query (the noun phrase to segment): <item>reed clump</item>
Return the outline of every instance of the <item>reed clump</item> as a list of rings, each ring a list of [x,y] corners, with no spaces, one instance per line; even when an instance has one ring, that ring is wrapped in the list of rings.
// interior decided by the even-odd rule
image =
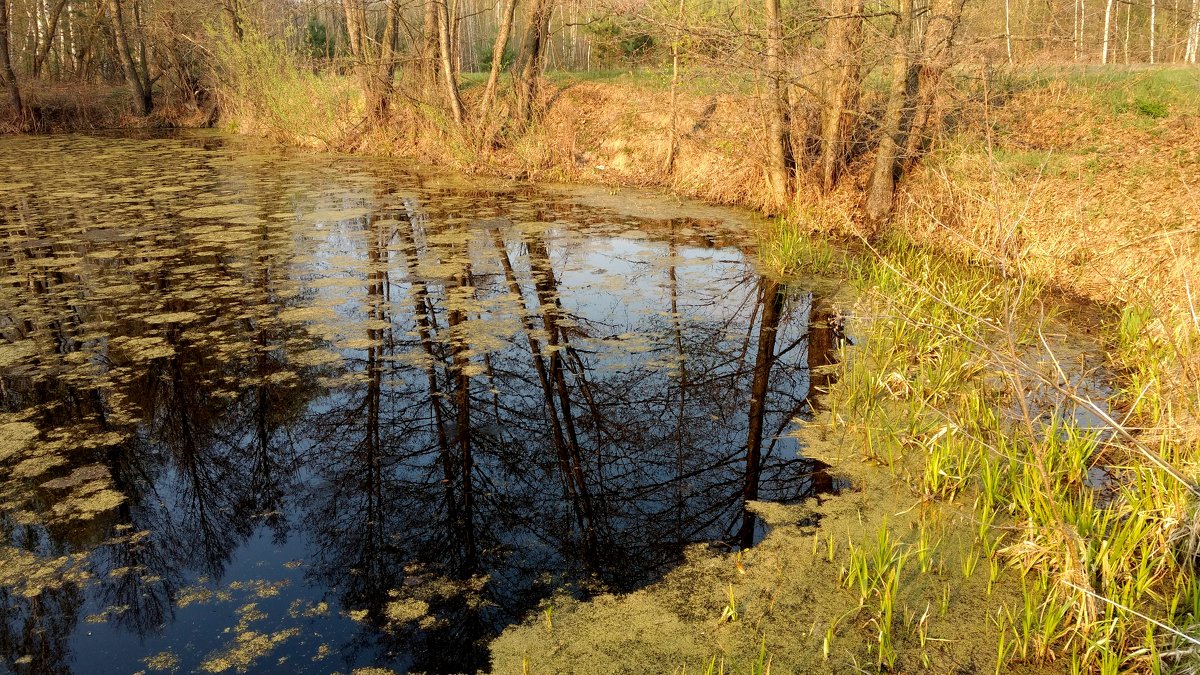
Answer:
[[[1053,339],[1057,319],[1040,311],[1044,291],[1020,275],[1004,276],[991,269],[955,264],[902,240],[880,245],[874,258],[855,269],[861,287],[870,291],[872,312],[883,317],[868,324],[859,346],[845,353],[843,376],[830,397],[831,423],[854,440],[864,460],[882,466],[922,501],[971,504],[978,526],[976,542],[960,561],[963,575],[971,578],[983,563],[988,574],[987,596],[996,584],[1019,584],[1021,602],[999,602],[998,668],[1010,662],[1035,666],[1065,661],[1084,672],[1149,671],[1193,659],[1198,615],[1190,602],[1197,595],[1193,553],[1196,489],[1188,479],[1198,449],[1169,414],[1178,403],[1155,385],[1172,376],[1183,354],[1178,342],[1164,341],[1160,332],[1148,331],[1153,316],[1145,309],[1128,309],[1103,329],[1118,391],[1113,402],[1091,400],[1060,359],[1062,346]],[[926,568],[930,546],[924,533],[917,554]],[[847,580],[859,580],[862,566],[852,564]]]

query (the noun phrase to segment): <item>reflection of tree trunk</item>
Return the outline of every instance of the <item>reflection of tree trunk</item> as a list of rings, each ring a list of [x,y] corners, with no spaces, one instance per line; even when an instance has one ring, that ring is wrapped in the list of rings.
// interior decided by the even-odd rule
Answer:
[[[808,390],[806,397],[809,406],[816,412],[820,393],[827,392],[834,379],[829,367],[837,362],[837,354],[844,341],[844,336],[841,320],[836,310],[821,297],[813,294],[810,301],[809,317],[807,324],[807,364]],[[810,490],[815,493],[829,493],[834,491],[832,475],[827,471],[815,471],[811,476],[812,484]]]
[[[531,317],[523,316],[526,332],[528,346],[539,381],[546,410],[550,417],[552,435],[565,487],[569,498],[575,499],[577,494],[574,478],[570,468],[570,461],[561,421],[559,416],[551,382],[540,345],[534,335],[535,328]],[[492,231],[493,243],[500,258],[509,292],[521,301],[524,311],[523,300],[524,296],[517,280],[503,240],[498,231]]]
[[[384,502],[383,489],[383,448],[381,431],[383,356],[380,341],[373,339],[367,350],[366,434],[365,445],[366,492],[368,497],[367,532],[364,538],[375,551],[381,551],[384,543],[382,539],[384,534],[383,517]],[[373,321],[385,320],[384,299],[384,260],[386,246],[376,225],[377,217],[372,216],[367,229],[367,249],[368,267],[367,302],[368,317]],[[378,337],[378,329],[372,329],[369,335],[372,339]],[[371,555],[368,559],[375,560],[379,556]]]
[[[445,419],[441,404],[441,394],[437,383],[436,354],[433,347],[432,324],[429,315],[428,293],[427,286],[417,273],[417,249],[413,233],[404,227],[398,227],[396,232],[401,241],[401,249],[405,257],[407,274],[412,281],[412,297],[414,320],[417,325],[418,338],[427,357],[426,373],[431,406],[434,417],[445,490],[449,523],[459,523],[457,504],[454,495],[454,466],[451,454]]]
[[[462,490],[462,507],[461,522],[466,539],[465,569],[475,568],[475,542],[473,524],[473,488],[472,484],[473,468],[470,389],[469,360],[467,353],[469,346],[466,333],[467,323],[466,312],[454,306],[447,313],[455,378],[456,440],[459,450]],[[465,269],[456,276],[457,288],[468,289],[473,287],[470,265],[466,264]]]
[[[762,283],[762,299],[763,305],[751,392],[746,457],[746,469],[743,493],[744,503],[758,499],[765,408],[771,371],[773,365],[776,336],[784,299],[784,289],[779,283],[763,278]],[[739,539],[742,547],[750,547],[753,543],[755,524],[755,515],[745,509]]]
[[[678,302],[679,291],[676,264],[678,253],[676,224],[673,220],[668,250],[670,262],[668,269],[670,292],[670,308],[673,332],[678,361],[679,386],[675,436],[676,452],[676,473],[675,488],[677,528],[682,531],[687,498],[683,476],[685,471],[685,415],[687,406],[688,378],[687,366],[683,340],[683,327]],[[682,0],[680,6],[682,11]]]
[[[595,544],[595,537],[592,504],[583,468],[583,462],[572,412],[572,405],[565,377],[562,352],[570,346],[562,338],[561,328],[558,323],[557,287],[546,246],[541,240],[535,239],[528,243],[529,254],[539,308],[547,338],[547,350],[549,354],[549,376],[557,395],[565,431],[570,460],[568,469],[569,479],[574,481],[576,493],[579,497],[583,519],[581,523],[590,546]]]

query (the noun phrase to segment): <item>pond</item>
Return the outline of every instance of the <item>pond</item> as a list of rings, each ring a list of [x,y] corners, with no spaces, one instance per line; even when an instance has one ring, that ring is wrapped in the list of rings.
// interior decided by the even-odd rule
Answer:
[[[138,671],[343,672],[374,665],[399,671],[460,672],[489,668],[488,641],[558,591],[582,597],[641,588],[678,563],[688,545],[737,546],[756,542],[765,528],[742,508],[746,498],[792,501],[837,490],[838,482],[786,432],[794,419],[813,415],[843,339],[837,280],[815,279],[782,286],[755,272],[751,216],[650,195],[441,175],[387,160],[290,153],[211,133],[171,135],[6,137],[0,148],[0,664],[17,673],[126,673]]]

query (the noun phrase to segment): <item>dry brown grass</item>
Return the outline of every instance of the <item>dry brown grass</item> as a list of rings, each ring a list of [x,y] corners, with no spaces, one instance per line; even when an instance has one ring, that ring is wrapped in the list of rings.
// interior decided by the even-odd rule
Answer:
[[[1196,407],[1200,394],[1200,225],[1200,113],[1182,97],[1162,118],[1140,114],[1122,88],[1130,82],[1100,83],[1059,80],[1018,93],[1002,107],[970,109],[968,117],[976,123],[951,140],[903,186],[896,226],[905,236],[947,251],[1050,283],[1070,293],[1113,308],[1113,314],[1144,307],[1153,312],[1152,339],[1163,351],[1162,364],[1137,363],[1139,355],[1114,353],[1117,366],[1157,371],[1154,395],[1164,399],[1167,410],[1141,422],[1157,427],[1166,423],[1188,441],[1200,438]]]
[[[36,132],[41,133],[120,129],[178,127],[193,127],[205,125],[211,114],[206,110],[160,98],[153,114],[147,117],[134,115],[132,99],[126,87],[94,83],[34,81],[22,83],[22,95],[31,112],[23,116],[17,115],[6,101],[0,105],[0,133]]]

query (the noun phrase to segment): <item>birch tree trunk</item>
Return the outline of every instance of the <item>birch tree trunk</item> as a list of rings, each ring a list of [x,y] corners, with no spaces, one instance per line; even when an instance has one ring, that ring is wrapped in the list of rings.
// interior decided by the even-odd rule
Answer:
[[[1004,0],[1004,29],[1006,44],[1007,60],[1010,67],[1013,63],[1012,37],[1011,28],[1011,15],[1010,0]]]
[[[1200,48],[1200,0],[1192,0],[1189,15],[1189,23],[1184,60],[1188,63],[1197,63],[1197,53]]]
[[[1153,65],[1156,61],[1156,0],[1150,0],[1149,33],[1149,63]]]
[[[1114,0],[1107,0],[1104,21],[1104,31],[1102,43],[1102,55],[1101,64],[1108,64],[1110,41],[1112,13]]]
[[[451,18],[447,0],[440,0],[438,4],[439,13],[438,20],[440,58],[443,81],[453,117],[457,126],[462,127],[464,120],[464,110],[458,87],[454,59],[453,45],[451,41]]]

